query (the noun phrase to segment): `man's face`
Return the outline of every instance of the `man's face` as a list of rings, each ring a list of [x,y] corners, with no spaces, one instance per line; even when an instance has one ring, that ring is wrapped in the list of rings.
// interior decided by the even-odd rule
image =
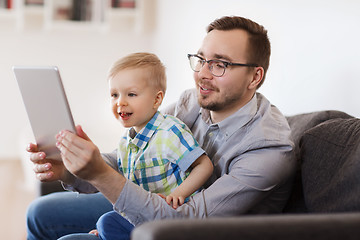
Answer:
[[[194,72],[194,77],[196,85],[199,105],[203,108],[218,112],[234,112],[248,102],[251,98],[255,90],[247,88],[253,79],[254,68],[235,66],[228,66],[225,71],[224,75],[220,77],[213,76],[210,71],[207,63],[206,62],[199,72]],[[248,34],[244,30],[235,30],[226,31],[214,30],[209,32],[203,41],[202,45],[198,52],[198,55],[207,60],[212,60],[216,59],[236,63],[248,63],[247,54]]]

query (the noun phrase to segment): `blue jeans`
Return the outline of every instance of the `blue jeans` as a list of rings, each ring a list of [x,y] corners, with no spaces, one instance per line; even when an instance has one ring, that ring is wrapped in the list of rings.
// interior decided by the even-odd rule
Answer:
[[[87,233],[96,228],[96,223],[100,216],[107,212],[112,211],[113,208],[111,203],[100,193],[92,194],[81,194],[70,192],[59,192],[40,197],[32,202],[28,209],[27,216],[27,240],[36,240],[46,239],[48,240],[57,239],[62,236],[75,233]],[[84,238],[86,239],[94,239],[95,235],[86,234],[91,238]]]
[[[111,211],[101,216],[96,225],[99,235],[99,237],[89,234],[71,234],[60,238],[59,240],[116,240],[130,240],[130,235],[133,228],[135,227],[131,224],[119,214],[115,211]]]
[[[134,226],[125,219],[118,213],[114,211],[111,211],[101,216],[97,223],[97,228],[99,235],[100,239],[105,240],[126,240],[130,239],[130,235],[132,230],[133,230]]]

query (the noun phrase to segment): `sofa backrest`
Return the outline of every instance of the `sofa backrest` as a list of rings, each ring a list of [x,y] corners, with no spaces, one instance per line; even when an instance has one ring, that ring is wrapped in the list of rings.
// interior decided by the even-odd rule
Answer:
[[[329,110],[331,111],[323,111],[300,114],[292,116],[287,117],[288,122],[292,131],[292,136],[295,146],[295,154],[297,162],[297,168],[296,173],[294,179],[294,184],[292,193],[287,204],[284,209],[284,212],[293,213],[308,212],[309,210],[305,202],[302,179],[302,175],[307,173],[302,173],[302,168],[303,158],[302,154],[304,153],[304,148],[312,148],[312,145],[306,145],[300,146],[300,142],[306,132],[314,128],[320,124],[327,121],[331,119],[349,119],[353,117],[343,112],[339,111]],[[307,159],[312,157],[308,154]]]
[[[301,140],[300,145],[302,161],[302,167],[301,167],[304,198],[305,203],[309,212],[337,212],[360,211],[360,119],[356,118],[338,119],[329,120],[307,131]]]

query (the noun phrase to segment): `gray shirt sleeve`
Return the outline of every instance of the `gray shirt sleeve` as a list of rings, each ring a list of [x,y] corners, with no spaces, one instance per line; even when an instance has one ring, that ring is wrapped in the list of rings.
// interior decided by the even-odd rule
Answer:
[[[148,192],[129,181],[126,184],[116,203],[114,205],[114,209],[119,212],[125,212],[129,220],[135,225],[156,219],[171,218],[204,218],[214,216],[231,216],[243,214],[256,207],[259,202],[267,198],[272,190],[283,184],[292,170],[293,165],[289,159],[289,155],[291,151],[291,146],[281,146],[270,149],[263,149],[243,155],[235,161],[229,173],[222,176],[206,189],[191,197],[189,201],[175,210],[169,206],[165,201],[155,194]],[[266,206],[267,211],[273,207],[274,212],[279,211],[278,207],[275,203],[273,206]]]

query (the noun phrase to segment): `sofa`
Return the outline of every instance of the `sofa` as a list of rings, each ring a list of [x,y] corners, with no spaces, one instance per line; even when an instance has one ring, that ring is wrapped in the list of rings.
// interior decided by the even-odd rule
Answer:
[[[318,239],[335,240],[360,239],[360,119],[351,116],[343,112],[331,110],[294,115],[286,117],[292,131],[292,137],[295,144],[295,154],[297,161],[297,169],[294,179],[293,190],[286,206],[281,214],[267,215],[248,215],[218,218],[198,219],[167,219],[149,222],[136,227],[132,234],[131,240],[162,240],[169,239],[173,240],[202,239],[210,240],[215,239],[238,239],[251,240],[270,239],[283,240]],[[41,183],[40,188],[41,195],[62,189],[57,183]]]

